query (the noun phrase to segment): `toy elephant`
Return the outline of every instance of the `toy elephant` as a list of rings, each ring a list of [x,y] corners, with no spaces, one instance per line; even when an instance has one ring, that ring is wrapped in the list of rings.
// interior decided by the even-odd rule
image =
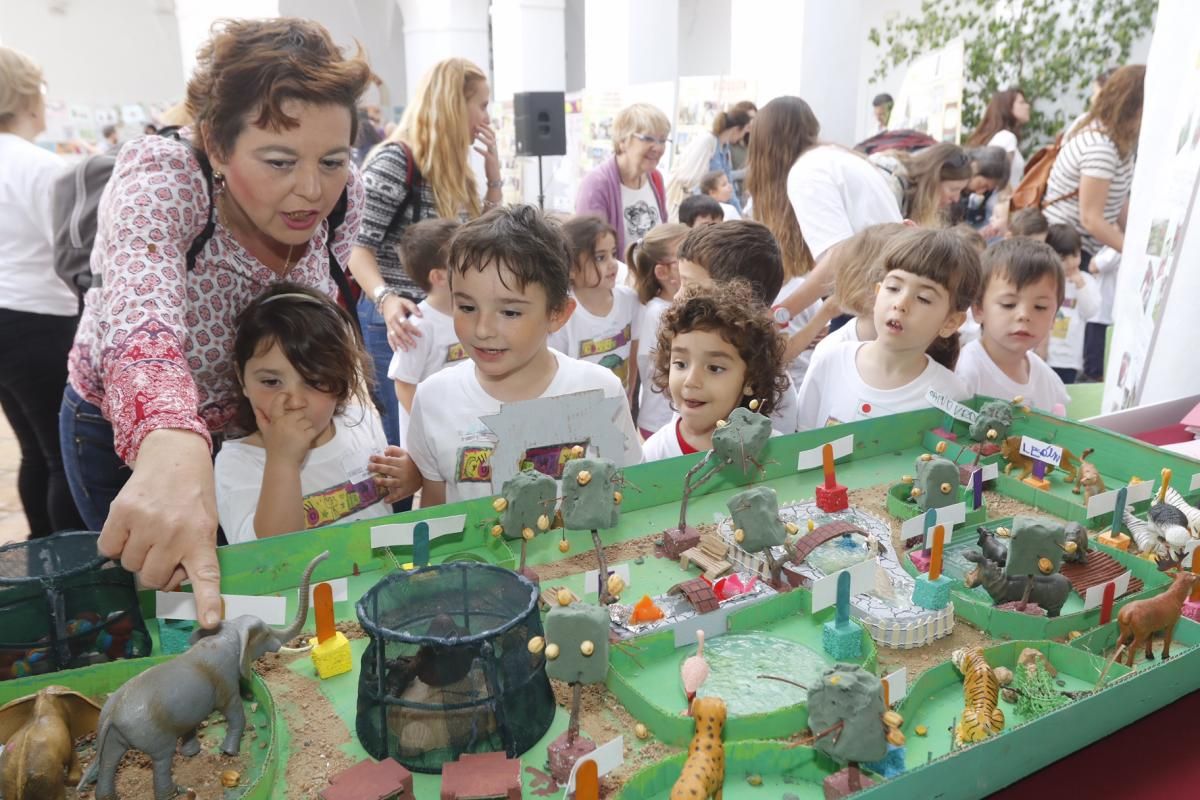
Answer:
[[[153,760],[154,800],[168,800],[178,794],[171,769],[177,739],[183,756],[194,756],[201,750],[196,728],[218,708],[226,718],[227,732],[220,749],[228,755],[237,755],[246,722],[238,678],[250,679],[253,662],[267,652],[274,652],[299,634],[308,616],[310,578],[316,566],[330,554],[326,551],[312,560],[301,577],[297,615],[286,629],[274,629],[257,617],[246,615],[224,621],[213,631],[198,629],[188,650],[172,660],[153,667],[133,677],[109,697],[101,712],[96,745],[96,756],[79,785],[80,790],[95,780],[97,800],[115,800],[116,770],[126,750],[139,749]]]
[[[6,745],[0,756],[0,796],[8,800],[62,800],[65,796],[65,787],[78,782],[81,770],[74,746],[74,739],[96,731],[101,707],[89,699],[62,686],[48,686],[36,694],[14,700],[0,708],[0,741]]]

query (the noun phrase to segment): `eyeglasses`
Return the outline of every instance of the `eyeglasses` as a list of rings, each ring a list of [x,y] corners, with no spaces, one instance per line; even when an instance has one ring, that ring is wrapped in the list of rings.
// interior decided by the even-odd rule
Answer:
[[[647,134],[638,133],[633,135],[633,138],[649,144],[657,144],[664,147],[672,141],[670,137],[657,137]]]

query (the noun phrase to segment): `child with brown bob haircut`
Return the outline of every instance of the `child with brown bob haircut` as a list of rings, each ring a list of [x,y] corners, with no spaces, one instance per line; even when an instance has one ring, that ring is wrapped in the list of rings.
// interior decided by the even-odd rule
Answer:
[[[783,365],[784,341],[745,281],[736,280],[686,288],[662,317],[657,337],[653,391],[669,395],[675,412],[672,421],[658,430],[643,446],[644,460],[652,461],[708,450],[712,445],[712,434],[736,407],[746,407],[757,398],[759,412],[770,414],[790,387]]]
[[[417,385],[434,373],[467,357],[454,330],[447,266],[449,243],[459,224],[455,219],[438,218],[421,221],[406,228],[399,245],[401,261],[412,280],[427,295],[418,305],[418,312],[411,321],[419,333],[412,348],[395,350],[387,374],[394,382],[396,396],[401,407],[400,436],[403,440]]]
[[[573,359],[548,347],[549,336],[564,325],[576,306],[569,293],[571,268],[567,245],[559,228],[534,207],[526,205],[496,208],[461,226],[451,242],[448,268],[455,330],[470,360],[464,360],[429,377],[418,386],[413,403],[406,445],[423,478],[422,507],[497,494],[501,487],[493,484],[491,458],[499,439],[482,419],[500,413],[502,405],[599,389],[619,402],[604,407],[615,409],[586,421],[593,428],[576,431],[585,440],[601,438],[597,433],[614,426],[624,435],[624,451],[599,453],[623,466],[641,462],[639,441],[621,382],[611,371],[591,362]],[[513,444],[526,454],[540,451],[534,463],[557,479],[566,459],[545,453],[546,448],[571,448],[575,443],[563,443],[552,430],[529,426],[522,441]]]

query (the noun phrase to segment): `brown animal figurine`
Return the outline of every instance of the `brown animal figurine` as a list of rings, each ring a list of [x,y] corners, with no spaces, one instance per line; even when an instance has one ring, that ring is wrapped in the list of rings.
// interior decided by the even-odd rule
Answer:
[[[1012,436],[1005,439],[1001,445],[1001,454],[1004,459],[1009,462],[1005,467],[1004,471],[1007,476],[1015,466],[1021,470],[1019,478],[1023,480],[1031,475],[1033,470],[1033,460],[1020,452],[1021,436]],[[1077,480],[1079,459],[1067,449],[1063,448],[1061,461],[1059,467],[1064,473],[1063,482],[1071,483]],[[1055,467],[1047,463],[1046,474],[1050,473]]]
[[[1198,576],[1190,571],[1177,571],[1171,586],[1163,593],[1151,598],[1131,602],[1122,607],[1117,616],[1120,632],[1117,642],[1119,654],[1121,646],[1128,645],[1127,666],[1132,667],[1135,653],[1144,642],[1146,659],[1153,659],[1152,646],[1153,634],[1164,630],[1164,639],[1161,656],[1165,661],[1169,656],[1169,651],[1173,636],[1174,628],[1180,617],[1183,605],[1190,595]]]
[[[723,786],[725,771],[725,754],[721,736],[727,713],[723,700],[715,697],[699,697],[692,702],[692,715],[695,719],[696,729],[681,776],[674,785],[670,794],[670,800],[703,800],[707,798],[722,800]]]
[[[36,694],[17,699],[0,708],[0,742],[6,743],[0,758],[0,795],[8,800],[62,800],[65,796],[65,786],[76,784],[80,780],[81,768],[74,746],[74,739],[96,731],[101,708],[89,699],[62,686],[48,686]]]
[[[1106,491],[1106,487],[1097,469],[1090,463],[1086,459],[1094,452],[1094,448],[1087,448],[1081,454],[1077,477],[1074,486],[1073,493],[1080,494],[1082,489],[1085,500],[1090,500],[1094,495]]]

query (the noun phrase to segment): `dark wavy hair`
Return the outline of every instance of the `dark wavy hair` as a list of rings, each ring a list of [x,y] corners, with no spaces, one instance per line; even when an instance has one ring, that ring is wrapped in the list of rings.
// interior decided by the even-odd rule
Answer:
[[[356,102],[373,77],[361,46],[351,58],[343,55],[326,29],[317,22],[294,18],[280,18],[268,20],[224,20],[217,23],[210,39],[199,50],[196,68],[186,88],[186,107],[199,132],[195,145],[204,151],[211,147],[217,156],[228,156],[248,121],[259,128],[281,130],[294,129],[300,122],[284,113],[281,106],[290,99],[312,104],[345,106],[351,120],[349,146],[356,140],[358,121]]]
[[[372,406],[370,391],[374,378],[372,362],[366,351],[360,330],[347,312],[327,295],[296,283],[284,281],[272,285],[247,306],[237,317],[237,331],[234,342],[234,361],[237,378],[244,386],[244,371],[249,360],[277,345],[304,380],[337,399],[336,412],[341,414],[352,399],[365,410]],[[253,409],[244,394],[239,397],[236,422],[241,429],[252,432],[258,429]]]
[[[570,256],[572,285],[584,288],[593,288],[599,285],[603,278],[595,261],[596,244],[602,236],[608,234],[616,243],[616,231],[608,221],[600,216],[587,214],[573,216],[562,224],[562,231]]]
[[[769,415],[778,406],[781,398],[790,385],[784,360],[785,343],[769,313],[745,281],[733,280],[704,286],[693,285],[685,288],[662,316],[657,334],[652,391],[669,394],[669,378],[672,342],[677,335],[698,330],[714,332],[735,348],[746,366],[746,382],[753,388],[754,396],[742,396],[738,406],[746,407],[755,396],[763,403],[758,410]]]

